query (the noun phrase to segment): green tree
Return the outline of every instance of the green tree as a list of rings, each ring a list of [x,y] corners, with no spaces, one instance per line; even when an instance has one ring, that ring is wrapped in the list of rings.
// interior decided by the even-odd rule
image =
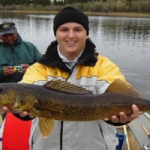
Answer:
[[[45,6],[50,4],[50,1],[48,0],[43,0],[42,6],[43,4]]]
[[[26,2],[23,4],[29,5],[30,4],[30,0],[23,0]]]
[[[1,0],[2,5],[5,6],[6,6],[8,2],[6,1],[8,0]]]

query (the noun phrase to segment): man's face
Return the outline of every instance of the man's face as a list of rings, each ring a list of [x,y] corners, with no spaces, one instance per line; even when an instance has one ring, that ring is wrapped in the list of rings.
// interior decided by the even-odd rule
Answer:
[[[1,38],[2,41],[9,44],[9,45],[13,45],[15,41],[16,41],[18,36],[17,32],[15,33],[13,33],[2,35]]]
[[[56,38],[58,42],[61,53],[69,60],[73,60],[74,59],[84,50],[86,39],[88,38],[87,33],[84,27],[80,24],[74,22],[70,22],[68,23],[63,24],[57,29],[56,34]]]

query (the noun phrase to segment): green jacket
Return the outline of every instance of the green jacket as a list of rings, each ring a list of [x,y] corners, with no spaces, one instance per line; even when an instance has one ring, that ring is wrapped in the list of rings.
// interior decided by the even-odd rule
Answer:
[[[0,83],[7,82],[17,82],[21,80],[24,74],[23,74],[19,72],[15,72],[15,74],[13,75],[4,76],[3,72],[3,68],[6,66],[19,66],[21,64],[27,64],[31,65],[40,59],[42,55],[32,43],[23,41],[21,37],[18,34],[18,39],[16,41],[13,45],[10,45],[4,42],[0,42]]]

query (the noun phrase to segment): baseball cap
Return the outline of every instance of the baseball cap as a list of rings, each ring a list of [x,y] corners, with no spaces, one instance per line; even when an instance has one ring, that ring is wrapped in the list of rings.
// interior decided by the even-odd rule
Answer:
[[[4,23],[0,24],[0,36],[7,34],[16,33],[17,31],[16,26],[15,28],[15,23],[11,22],[2,22]]]

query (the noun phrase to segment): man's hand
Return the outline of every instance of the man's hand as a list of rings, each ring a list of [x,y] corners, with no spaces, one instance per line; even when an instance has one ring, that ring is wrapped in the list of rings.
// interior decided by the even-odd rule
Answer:
[[[121,112],[119,113],[119,117],[115,116],[113,116],[110,118],[112,119],[108,118],[103,119],[106,121],[111,120],[112,122],[117,123],[126,123],[131,121],[139,117],[140,115],[141,114],[142,114],[139,110],[137,106],[133,104],[132,106],[133,114],[132,114],[129,116],[128,116],[123,112]]]
[[[28,64],[23,64],[19,65],[24,69],[20,72],[24,74],[29,66]]]
[[[0,107],[0,114],[10,113],[9,112],[20,114],[19,115],[22,117],[26,117],[28,114],[31,118],[35,118],[34,117],[33,115],[29,115],[28,112],[24,111],[22,112],[18,112],[12,111],[8,108],[9,107],[4,106]]]
[[[3,72],[5,76],[9,75],[13,75],[15,72],[14,68],[11,66],[7,66],[3,68]]]

